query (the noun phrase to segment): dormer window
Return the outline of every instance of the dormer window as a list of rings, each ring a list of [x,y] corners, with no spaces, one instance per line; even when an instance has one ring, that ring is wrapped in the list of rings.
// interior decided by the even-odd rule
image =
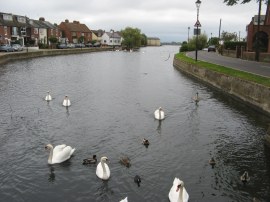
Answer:
[[[12,21],[13,20],[12,15],[4,14],[3,15],[3,19],[8,21]]]
[[[22,23],[26,23],[26,18],[21,16],[17,16],[17,18],[18,22]]]

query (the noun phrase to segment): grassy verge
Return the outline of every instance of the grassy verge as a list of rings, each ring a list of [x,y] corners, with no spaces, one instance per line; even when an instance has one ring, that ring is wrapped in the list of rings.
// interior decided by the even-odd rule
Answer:
[[[270,80],[269,78],[257,75],[242,71],[233,69],[228,67],[223,66],[210,63],[202,61],[194,61],[194,59],[190,58],[185,55],[185,53],[178,53],[177,55],[176,53],[176,58],[185,62],[192,64],[196,64],[196,66],[201,67],[207,69],[225,74],[231,76],[240,78],[244,80],[251,81],[265,86],[270,87]]]

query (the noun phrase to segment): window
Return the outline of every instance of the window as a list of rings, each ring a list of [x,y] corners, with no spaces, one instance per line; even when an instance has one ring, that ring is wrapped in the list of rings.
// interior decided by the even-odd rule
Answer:
[[[3,17],[4,20],[12,21],[13,19],[12,20],[12,15],[10,15],[4,14]]]
[[[17,18],[18,22],[22,23],[26,23],[26,18],[21,16],[18,16]]]
[[[38,34],[38,28],[34,28],[34,34]]]
[[[18,28],[16,27],[12,27],[12,35],[18,35]]]
[[[81,36],[85,36],[85,34],[83,33],[81,33]]]
[[[76,38],[76,32],[72,32],[72,36],[74,37],[75,36]]]
[[[53,29],[51,29],[51,36],[55,35],[53,33]]]
[[[4,26],[4,34],[7,35],[8,33],[7,26]]]

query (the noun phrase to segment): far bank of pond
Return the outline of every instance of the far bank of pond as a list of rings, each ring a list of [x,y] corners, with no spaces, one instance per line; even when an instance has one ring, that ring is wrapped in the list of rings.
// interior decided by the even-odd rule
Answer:
[[[53,56],[64,55],[73,54],[88,53],[93,52],[108,51],[112,49],[113,48],[107,47],[98,48],[94,47],[96,48],[87,48],[77,49],[79,48],[73,49],[47,49],[31,50],[22,52],[2,53],[0,55],[0,64],[2,64],[17,60],[34,58],[39,57]]]

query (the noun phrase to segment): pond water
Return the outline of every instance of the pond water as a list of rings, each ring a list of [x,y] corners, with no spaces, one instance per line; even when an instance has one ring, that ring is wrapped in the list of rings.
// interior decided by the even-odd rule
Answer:
[[[0,156],[1,160],[0,179],[0,201],[59,201],[97,201],[119,201],[127,196],[130,202],[169,202],[168,195],[175,176],[183,180],[191,201],[246,201],[251,201],[255,197],[266,202],[270,197],[270,150],[264,143],[264,136],[268,127],[269,119],[223,94],[177,71],[172,64],[174,54],[178,52],[179,46],[162,46],[142,48],[137,52],[106,52],[39,58],[19,61],[3,65],[0,69]],[[49,142],[53,145],[66,144],[76,148],[73,157],[62,164],[48,165],[47,161],[49,153],[44,148]],[[95,154],[99,157],[108,156],[111,175],[109,181],[102,181],[96,175],[96,165],[82,165],[82,160]],[[154,119],[154,112],[159,106],[164,109],[166,118],[161,122]],[[127,155],[131,161],[131,167],[127,168],[119,163],[119,158]],[[247,170],[251,178],[249,183],[243,184],[239,178]],[[62,107],[62,102],[66,94],[72,102],[69,108]],[[133,181],[135,175],[139,175],[142,180],[140,188]],[[44,99],[47,91],[51,92],[53,100],[47,103]],[[213,169],[207,161],[213,156],[216,160],[216,164]],[[201,99],[196,106],[192,98],[198,92]],[[150,142],[148,149],[140,143],[146,137]]]

